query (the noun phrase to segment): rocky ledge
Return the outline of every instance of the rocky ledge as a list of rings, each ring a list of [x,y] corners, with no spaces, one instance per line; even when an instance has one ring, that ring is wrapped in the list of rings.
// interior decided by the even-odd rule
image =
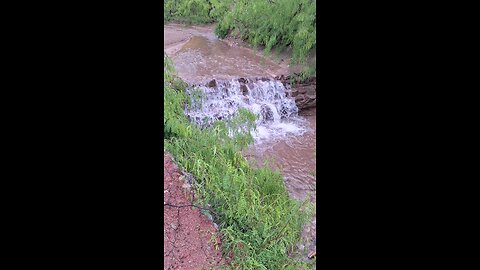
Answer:
[[[281,81],[287,90],[287,95],[293,97],[297,106],[301,110],[311,108],[316,106],[316,77],[312,77],[300,83],[294,83],[291,76],[287,76],[282,75],[274,78],[273,79]],[[247,89],[245,85],[251,82],[260,80],[264,81],[273,80],[270,78],[260,77],[262,78],[239,78],[238,80],[240,83],[240,88],[245,95],[247,91]],[[214,79],[203,85],[208,87],[215,88],[217,85],[217,81]]]
[[[276,80],[280,80],[285,87],[290,91],[291,96],[295,98],[295,102],[298,108],[301,110],[314,107],[316,106],[316,77],[312,77],[300,83],[292,83],[292,76],[287,76],[282,75],[275,77]]]

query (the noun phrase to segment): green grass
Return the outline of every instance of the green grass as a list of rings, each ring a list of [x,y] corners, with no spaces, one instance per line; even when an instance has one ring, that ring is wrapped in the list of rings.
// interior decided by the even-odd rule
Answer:
[[[280,174],[267,168],[254,169],[239,152],[253,141],[249,133],[239,132],[231,139],[227,134],[229,128],[241,127],[246,130],[253,126],[255,116],[247,111],[243,111],[231,122],[216,122],[213,127],[201,130],[189,122],[183,113],[183,108],[189,104],[189,100],[184,90],[186,85],[176,76],[171,62],[165,55],[164,72],[164,141],[165,149],[172,154],[179,166],[193,174],[197,182],[196,192],[199,205],[210,206],[214,210],[212,213],[222,235],[222,249],[224,256],[231,253],[233,257],[232,264],[227,267],[231,269],[312,269],[307,263],[295,261],[287,256],[287,252],[300,238],[301,227],[311,218],[315,207],[309,203],[295,201],[289,197]]]

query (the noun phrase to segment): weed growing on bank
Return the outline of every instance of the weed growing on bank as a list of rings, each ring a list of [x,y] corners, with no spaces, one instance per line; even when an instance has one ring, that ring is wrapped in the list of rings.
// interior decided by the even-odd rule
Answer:
[[[266,54],[274,48],[279,51],[290,47],[292,51],[292,64],[305,64],[316,50],[316,1],[310,0],[197,0],[165,0],[164,5],[164,21],[175,21],[191,23],[203,23],[218,22],[214,33],[220,38],[224,38],[228,35],[237,36],[255,46],[264,46]],[[316,69],[314,65],[308,65],[301,73],[301,77],[305,78],[315,75]]]
[[[188,121],[183,112],[184,106],[189,106],[189,99],[184,90],[186,85],[176,77],[171,61],[165,56],[164,61],[164,141],[165,149],[172,154],[179,166],[193,174],[197,182],[194,186],[199,204],[213,209],[212,214],[222,236],[222,245],[224,257],[233,256],[232,264],[226,267],[233,269],[308,269],[312,268],[304,262],[295,261],[288,257],[287,253],[299,239],[302,227],[311,217],[314,212],[314,206],[309,203],[295,201],[289,197],[280,174],[267,168],[253,169],[239,152],[252,142],[251,134],[240,131],[229,138],[228,133],[229,128],[247,130],[254,125],[255,116],[247,111],[243,111],[231,122],[218,121],[210,128],[200,129]]]

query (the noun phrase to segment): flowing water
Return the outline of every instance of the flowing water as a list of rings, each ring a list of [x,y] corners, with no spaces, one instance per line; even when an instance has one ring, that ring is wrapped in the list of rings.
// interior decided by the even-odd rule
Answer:
[[[186,26],[175,24],[169,24],[164,27],[164,49],[167,54],[173,61],[180,77],[190,83],[197,83],[204,82],[214,79],[231,79],[243,77],[260,77],[264,76],[275,77],[275,76],[288,73],[288,65],[283,62],[280,64],[270,59],[265,58],[251,49],[233,45],[223,40],[219,40],[213,33],[213,26]]]
[[[299,200],[304,200],[308,198],[311,202],[316,203],[316,108],[312,108],[304,111],[299,111],[299,118],[303,120],[303,127],[306,127],[305,131],[300,134],[287,135],[279,138],[273,138],[270,140],[266,140],[261,143],[256,143],[246,151],[245,156],[250,160],[256,162],[257,166],[262,166],[264,161],[268,160],[271,167],[278,169],[282,172],[286,186],[290,196]],[[306,259],[309,252],[316,250],[316,216],[314,216],[310,222],[305,226],[302,235],[302,241],[297,244],[296,254]]]
[[[192,97],[192,103],[197,105],[192,109],[187,110],[186,114],[190,120],[202,127],[211,125],[214,121],[231,119],[237,112],[241,108],[247,109],[257,115],[256,130],[251,130],[256,144],[260,144],[280,138],[287,138],[294,135],[301,135],[306,132],[307,128],[304,119],[297,117],[298,113],[298,109],[293,98],[287,96],[288,92],[280,81],[263,79],[263,80],[243,78],[224,81],[218,80],[213,80],[206,86],[196,86],[186,90],[193,97],[195,91],[201,91],[201,98],[196,100]]]
[[[251,49],[234,46],[215,37],[211,26],[203,27],[188,27],[180,25],[170,24],[164,27],[164,50],[172,59],[180,77],[190,84],[189,93],[193,96],[196,90],[201,92],[201,99],[196,99],[197,105],[185,112],[189,119],[204,128],[216,120],[228,119],[235,115],[240,108],[248,109],[257,115],[256,130],[252,133],[255,143],[244,152],[245,157],[258,166],[263,166],[266,160],[271,161],[269,166],[280,169],[290,195],[295,199],[302,200],[309,198],[312,202],[316,202],[316,153],[316,108],[303,111],[299,111],[288,89],[281,82],[272,79],[275,75],[288,74],[288,70],[283,66],[258,55]],[[301,254],[305,255],[316,248],[315,216],[312,221],[306,225],[302,235],[302,241],[297,247]]]

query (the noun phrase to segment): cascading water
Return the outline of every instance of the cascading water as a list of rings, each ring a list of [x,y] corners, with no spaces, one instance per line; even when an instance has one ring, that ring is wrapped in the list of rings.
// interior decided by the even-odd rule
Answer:
[[[214,122],[220,120],[228,120],[232,118],[240,108],[244,108],[252,112],[257,116],[256,129],[251,132],[256,143],[269,139],[270,140],[289,135],[302,135],[306,130],[304,120],[298,116],[298,109],[293,98],[287,96],[287,90],[281,82],[276,80],[262,79],[245,79],[241,78],[227,81],[219,81],[213,80],[206,85],[198,86],[191,85],[186,91],[191,96],[192,105],[185,110],[187,117],[198,125],[202,127],[210,126]]]

